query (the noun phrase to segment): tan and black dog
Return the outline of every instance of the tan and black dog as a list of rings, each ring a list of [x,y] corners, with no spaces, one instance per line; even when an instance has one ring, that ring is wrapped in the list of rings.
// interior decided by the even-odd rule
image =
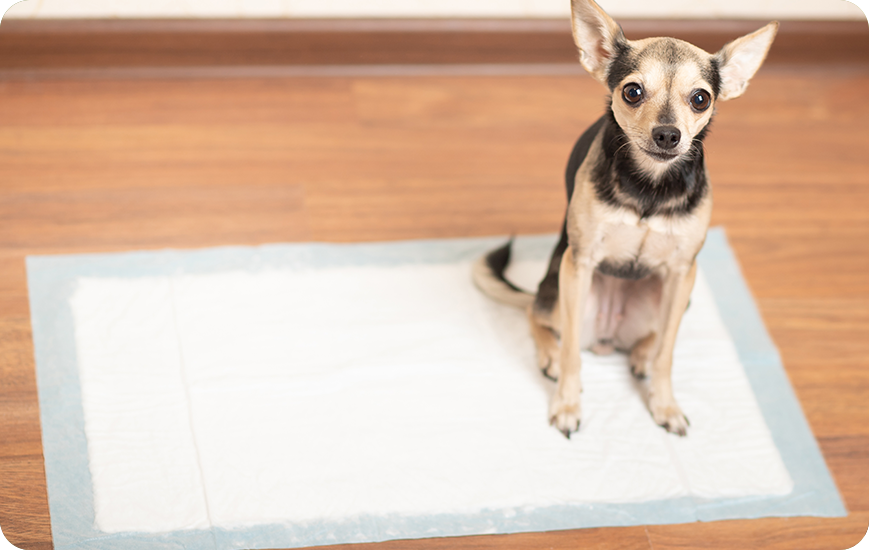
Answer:
[[[579,138],[569,159],[566,175],[568,207],[559,242],[535,296],[516,287],[503,276],[510,257],[510,244],[489,254],[474,266],[475,283],[495,300],[527,307],[541,371],[558,382],[549,408],[550,423],[567,436],[580,428],[581,347],[603,355],[619,349],[629,353],[631,369],[636,378],[650,377],[648,405],[655,422],[674,433],[685,436],[689,422],[672,395],[671,370],[675,337],[695,281],[696,257],[704,241],[711,215],[712,197],[705,167],[703,141],[717,102],[739,97],[763,62],[778,29],[777,21],[726,45],[714,55],[673,37],[627,41],[620,26],[592,0],[572,0],[572,27],[582,66],[610,91],[609,110]]]

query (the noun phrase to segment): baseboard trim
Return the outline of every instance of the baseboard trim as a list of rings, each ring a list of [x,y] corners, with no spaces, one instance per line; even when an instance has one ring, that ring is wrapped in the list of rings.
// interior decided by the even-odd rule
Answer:
[[[576,62],[576,51],[571,38],[568,20],[473,19],[379,20],[29,20],[6,19],[0,25],[0,78],[26,71],[90,71],[166,67],[268,67],[322,65],[419,65],[564,64]],[[766,64],[869,65],[869,25],[859,21],[784,21]],[[721,20],[629,20],[621,22],[628,37],[673,36],[689,41],[712,52],[730,40],[759,28],[765,21]]]
[[[221,79],[308,78],[336,77],[340,78],[470,76],[571,76],[587,74],[578,63],[541,63],[521,64],[503,63],[481,64],[401,64],[301,65],[271,65],[163,67],[112,67],[82,68],[0,69],[0,81],[41,80],[151,80]]]

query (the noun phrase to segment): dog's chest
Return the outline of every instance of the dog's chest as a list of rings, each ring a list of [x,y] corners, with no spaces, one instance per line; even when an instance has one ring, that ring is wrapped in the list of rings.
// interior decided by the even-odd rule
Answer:
[[[667,265],[674,265],[691,261],[696,253],[705,234],[705,227],[694,217],[675,218],[660,216],[641,218],[631,212],[619,211],[603,216],[596,230],[591,252],[592,259],[604,273],[619,277],[633,279],[640,278]]]

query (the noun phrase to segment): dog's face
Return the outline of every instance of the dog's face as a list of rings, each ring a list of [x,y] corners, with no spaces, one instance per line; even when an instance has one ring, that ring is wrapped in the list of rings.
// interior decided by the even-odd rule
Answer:
[[[692,139],[710,122],[719,85],[717,71],[712,56],[686,42],[668,38],[655,38],[630,43],[614,60],[607,72],[607,79],[612,91],[611,108],[619,125],[628,137],[632,156],[639,167],[648,174],[655,174],[663,171],[690,149]]]
[[[710,122],[716,102],[737,97],[743,93],[749,80],[761,65],[778,28],[778,23],[774,22],[755,32],[732,42],[715,54],[710,54],[686,42],[671,38],[652,38],[630,42],[625,38],[620,27],[592,0],[572,0],[574,38],[580,52],[580,61],[590,74],[607,86],[611,93],[611,107],[617,122],[628,137],[630,152],[638,167],[649,176],[659,176],[690,151],[692,142]]]

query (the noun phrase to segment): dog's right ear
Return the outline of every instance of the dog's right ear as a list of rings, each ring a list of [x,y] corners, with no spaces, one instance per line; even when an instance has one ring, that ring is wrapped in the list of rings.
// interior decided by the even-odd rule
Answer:
[[[619,45],[627,43],[621,28],[594,0],[571,0],[572,24],[572,29],[574,41],[579,50],[581,64],[593,77],[607,86],[607,68],[619,49]]]

